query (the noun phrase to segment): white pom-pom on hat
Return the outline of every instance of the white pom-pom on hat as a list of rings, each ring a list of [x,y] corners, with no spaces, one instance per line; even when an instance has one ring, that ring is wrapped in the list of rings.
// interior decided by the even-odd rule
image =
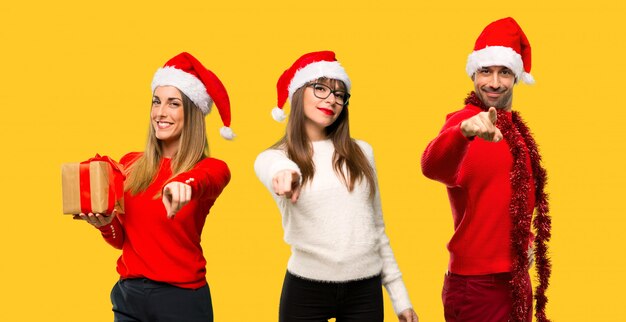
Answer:
[[[271,112],[273,119],[279,122],[281,122],[285,120],[286,119],[286,115],[283,109],[282,109],[278,107],[274,107]]]
[[[530,74],[525,72],[523,72],[521,76],[522,81],[527,84],[531,85],[535,83],[534,77]]]
[[[225,139],[229,140],[233,140],[236,135],[235,135],[230,127],[229,127],[224,126],[220,128],[220,135]]]

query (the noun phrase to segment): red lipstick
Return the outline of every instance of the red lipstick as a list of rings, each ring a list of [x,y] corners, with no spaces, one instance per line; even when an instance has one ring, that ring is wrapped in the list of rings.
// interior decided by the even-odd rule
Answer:
[[[335,114],[331,109],[322,108],[318,108],[318,110],[322,111],[325,114],[331,116]]]

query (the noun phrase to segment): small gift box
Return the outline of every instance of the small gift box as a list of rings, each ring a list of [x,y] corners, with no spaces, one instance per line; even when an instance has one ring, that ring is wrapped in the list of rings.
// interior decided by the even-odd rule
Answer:
[[[68,163],[62,164],[62,182],[63,210],[64,214],[92,213],[111,214],[115,208],[119,212],[123,212],[123,188],[125,176],[121,166],[109,157],[97,155],[95,157],[80,163]]]

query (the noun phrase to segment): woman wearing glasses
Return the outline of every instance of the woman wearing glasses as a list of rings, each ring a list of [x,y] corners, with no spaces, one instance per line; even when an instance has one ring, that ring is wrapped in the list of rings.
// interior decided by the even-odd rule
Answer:
[[[344,69],[336,60],[333,51],[306,53],[283,73],[278,82],[278,107],[271,112],[277,121],[285,118],[282,108],[288,98],[291,103],[291,113],[284,137],[257,157],[255,164],[256,174],[275,199],[282,215],[285,241],[291,246],[292,254],[289,260],[280,302],[279,320],[284,322],[299,321],[326,321],[334,316],[337,322],[354,321],[384,321],[382,285],[386,287],[400,321],[419,321],[411,304],[397,264],[385,233],[372,150],[368,143],[350,138],[348,112],[350,81]]]

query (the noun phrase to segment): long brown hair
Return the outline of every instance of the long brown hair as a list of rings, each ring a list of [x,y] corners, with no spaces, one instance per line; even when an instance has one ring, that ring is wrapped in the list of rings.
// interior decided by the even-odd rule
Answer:
[[[375,194],[375,177],[374,170],[361,149],[355,141],[351,138],[349,128],[349,117],[348,106],[346,105],[334,123],[325,128],[325,135],[332,140],[335,150],[333,157],[333,167],[335,172],[344,183],[349,191],[353,191],[355,184],[365,178],[369,185],[371,194]],[[310,82],[295,91],[291,100],[291,109],[285,135],[270,148],[285,150],[289,159],[295,162],[300,169],[302,176],[302,186],[311,180],[315,174],[315,167],[312,159],[313,153],[311,142],[306,133],[305,124],[304,104],[303,100],[304,90]],[[345,89],[345,84],[340,80],[320,78],[315,82],[323,83],[333,88],[339,87]]]
[[[173,177],[183,172],[189,171],[201,160],[209,155],[204,115],[198,107],[183,93],[179,90],[181,94],[183,103],[184,123],[179,142],[178,152],[172,157],[171,169]],[[154,124],[150,119],[147,142],[144,154],[126,170],[127,178],[125,184],[125,190],[132,194],[136,194],[145,191],[155,178],[163,155],[162,142],[156,138]]]

